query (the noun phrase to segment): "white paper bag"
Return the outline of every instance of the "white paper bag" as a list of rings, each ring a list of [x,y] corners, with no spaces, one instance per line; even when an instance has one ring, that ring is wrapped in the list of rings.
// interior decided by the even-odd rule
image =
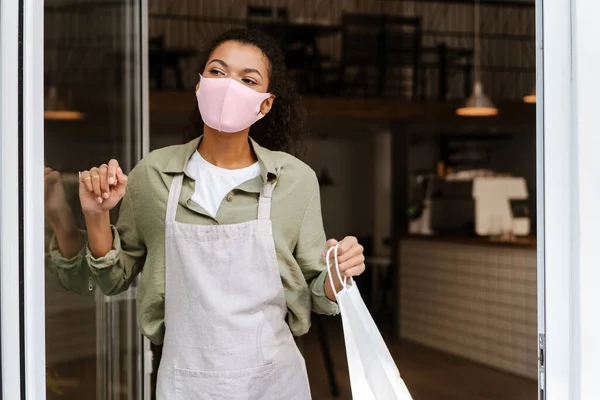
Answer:
[[[326,257],[329,270],[329,277],[332,288],[335,288],[330,267],[330,255],[333,250],[335,263],[335,271],[343,284],[343,288],[336,296],[342,318],[344,335],[352,394],[353,400],[413,400],[381,335],[360,294],[356,284],[352,279],[348,280],[340,274],[337,256],[338,246],[329,249]]]

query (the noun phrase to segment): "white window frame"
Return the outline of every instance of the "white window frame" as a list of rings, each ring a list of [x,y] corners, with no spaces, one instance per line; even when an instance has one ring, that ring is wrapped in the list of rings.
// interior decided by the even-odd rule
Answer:
[[[600,231],[600,167],[598,163],[600,148],[600,124],[598,118],[598,96],[600,92],[600,48],[597,41],[600,36],[600,2],[592,0],[574,0],[572,9],[573,21],[573,44],[572,53],[574,57],[573,67],[575,87],[572,94],[572,98],[575,109],[572,122],[574,130],[577,134],[577,155],[575,159],[577,163],[578,193],[576,208],[579,212],[578,238],[579,252],[578,265],[573,266],[573,274],[576,314],[572,319],[575,326],[573,343],[576,366],[574,370],[576,392],[583,399],[591,399],[599,396],[598,380],[600,376],[600,303],[598,295],[600,291]]]
[[[25,393],[27,399],[45,399],[46,395],[45,299],[45,234],[44,189],[44,36],[44,0],[20,0],[23,5],[23,124],[24,214],[24,286],[24,305],[25,331],[23,336],[25,343],[25,370],[26,378]]]
[[[543,70],[543,85],[542,96],[538,96],[538,126],[543,122],[543,140],[540,144],[543,161],[543,207],[544,226],[540,248],[544,262],[541,272],[545,272],[545,294],[540,301],[545,301],[546,365],[546,400],[582,400],[598,398],[597,380],[600,375],[600,313],[598,309],[600,270],[600,169],[598,150],[600,146],[600,126],[597,119],[600,88],[600,51],[596,41],[600,34],[600,2],[593,0],[545,0],[537,0],[536,5],[543,7],[543,26],[538,32],[538,52],[542,53],[543,65],[538,65],[538,76]]]
[[[0,66],[1,86],[0,103],[1,183],[1,219],[0,223],[1,255],[0,277],[1,281],[2,367],[2,399],[44,399],[46,394],[45,355],[44,210],[44,126],[43,115],[44,39],[44,0],[0,0]],[[20,69],[20,55],[22,55],[22,73]],[[18,284],[22,277],[23,285]]]
[[[150,151],[150,131],[149,127],[150,123],[149,110],[149,71],[148,48],[148,30],[149,26],[148,15],[149,13],[148,0],[141,0],[140,5],[140,11],[141,15],[139,19],[141,26],[141,54],[142,80],[141,84],[142,108],[141,116],[142,124],[142,136],[141,140],[142,148],[142,157],[146,157]],[[142,362],[140,363],[143,367],[142,376],[142,400],[152,400],[151,379],[153,371],[153,355],[150,342],[147,338],[142,336],[140,339],[142,344]]]
[[[0,0],[0,189],[0,340],[2,392],[0,398],[5,399],[19,399],[21,395],[20,374],[20,344],[19,273],[19,251],[20,241],[18,233],[19,227],[19,179],[16,169],[18,165],[18,105],[16,97],[18,92],[18,59],[19,55],[18,38],[18,20],[14,17],[18,15],[19,5],[17,1]]]

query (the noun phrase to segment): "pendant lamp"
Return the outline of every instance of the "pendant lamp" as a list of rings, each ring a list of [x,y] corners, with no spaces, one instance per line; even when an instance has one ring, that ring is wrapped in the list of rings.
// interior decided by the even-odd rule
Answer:
[[[467,100],[464,106],[456,110],[456,114],[460,116],[477,117],[481,117],[494,116],[498,114],[498,110],[493,104],[491,100],[484,94],[483,87],[480,80],[480,46],[479,29],[480,25],[479,16],[479,0],[475,0],[474,13],[474,79],[474,85],[472,94]]]
[[[50,85],[44,102],[44,116],[45,120],[70,120],[70,121],[83,119],[86,116],[81,112],[68,108],[65,103],[59,96],[57,87],[53,85]]]
[[[523,101],[526,103],[536,103],[536,91],[535,86],[533,90],[529,95],[524,96]]]

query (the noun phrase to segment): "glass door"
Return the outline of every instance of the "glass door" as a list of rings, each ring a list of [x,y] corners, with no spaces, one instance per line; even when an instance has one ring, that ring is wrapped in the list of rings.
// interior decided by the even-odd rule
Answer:
[[[135,283],[127,292],[111,297],[104,296],[96,287],[78,251],[84,244],[83,236],[76,234],[77,230],[85,227],[78,196],[79,182],[78,173],[117,158],[126,174],[137,162],[143,154],[144,106],[142,51],[143,36],[142,21],[143,4],[141,0],[92,1],[88,0],[45,0],[44,5],[44,147],[46,224],[45,229],[46,255],[45,299],[47,399],[92,399],[105,400],[142,398],[143,344],[137,329],[135,305],[136,290]],[[55,234],[65,235],[61,246],[57,245]],[[114,221],[118,215],[118,206],[111,217]]]
[[[546,400],[546,365],[545,361],[546,351],[545,294],[545,263],[546,259],[545,244],[545,198],[544,159],[545,155],[544,148],[544,114],[543,110],[544,102],[544,67],[543,46],[539,45],[543,42],[543,0],[535,0],[536,24],[536,174],[536,185],[537,189],[536,198],[537,215],[542,217],[537,218],[537,226],[536,230],[538,243],[537,250],[537,293],[538,337],[538,400]]]

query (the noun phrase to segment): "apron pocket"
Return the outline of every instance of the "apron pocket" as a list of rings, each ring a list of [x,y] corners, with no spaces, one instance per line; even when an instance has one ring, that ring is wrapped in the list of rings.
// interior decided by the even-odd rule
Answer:
[[[210,372],[184,370],[175,368],[176,390],[176,400],[271,400],[280,399],[280,388],[286,384],[279,376],[275,364],[270,364],[260,367],[236,371]]]

